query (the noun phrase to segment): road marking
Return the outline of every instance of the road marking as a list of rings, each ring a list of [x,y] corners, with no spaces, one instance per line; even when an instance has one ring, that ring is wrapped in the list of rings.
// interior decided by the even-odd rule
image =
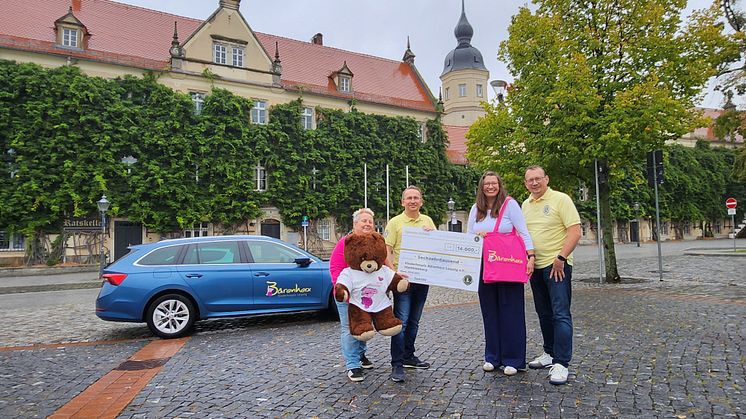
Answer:
[[[44,344],[36,344],[21,346],[14,346],[0,347],[0,352],[4,352],[24,350],[49,349],[56,349],[70,347],[95,346],[99,345],[124,343],[137,342],[150,339],[140,338],[133,338],[129,339],[123,339],[105,340],[97,341],[75,342]]]
[[[50,416],[50,418],[116,418],[174,355],[187,343],[188,338],[152,341],[116,368],[101,378]]]

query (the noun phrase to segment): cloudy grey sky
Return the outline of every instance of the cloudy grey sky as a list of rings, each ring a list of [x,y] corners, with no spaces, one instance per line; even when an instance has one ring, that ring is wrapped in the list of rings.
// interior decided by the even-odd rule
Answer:
[[[299,40],[309,40],[317,32],[324,34],[324,45],[397,60],[401,59],[406,48],[407,36],[410,36],[411,48],[416,55],[415,64],[433,93],[437,97],[444,57],[457,44],[453,32],[461,12],[461,0],[329,0],[242,0],[240,10],[253,30]],[[527,0],[465,0],[466,14],[474,30],[472,45],[481,51],[490,74],[490,79],[512,80],[506,66],[497,59],[498,44],[506,39],[511,17],[522,6],[527,4]],[[204,20],[218,7],[219,0],[115,0],[120,2]],[[702,107],[720,107],[722,98],[718,93],[708,93],[701,102]],[[689,0],[687,12],[709,6],[713,0]]]

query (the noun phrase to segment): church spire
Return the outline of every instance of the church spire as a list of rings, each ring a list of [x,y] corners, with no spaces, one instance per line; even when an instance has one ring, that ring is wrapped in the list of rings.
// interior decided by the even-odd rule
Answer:
[[[459,46],[469,46],[474,32],[472,27],[468,21],[465,14],[465,7],[464,0],[462,0],[462,12],[460,18],[454,31],[454,34],[458,42]]]

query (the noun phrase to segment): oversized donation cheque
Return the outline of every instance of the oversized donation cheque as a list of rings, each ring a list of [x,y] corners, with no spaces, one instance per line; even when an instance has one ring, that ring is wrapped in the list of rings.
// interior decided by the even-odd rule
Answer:
[[[434,230],[430,231],[411,227],[402,229],[402,242],[399,257],[398,271],[407,274],[410,282],[430,285],[434,285],[477,292],[478,288],[482,253],[482,239],[479,235]]]

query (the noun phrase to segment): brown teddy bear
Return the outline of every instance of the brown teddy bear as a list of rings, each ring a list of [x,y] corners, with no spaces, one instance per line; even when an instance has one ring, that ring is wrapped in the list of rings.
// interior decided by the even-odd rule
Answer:
[[[402,321],[394,316],[391,302],[386,294],[389,291],[402,293],[408,289],[409,282],[384,264],[387,254],[387,248],[383,237],[377,232],[363,234],[353,234],[346,237],[344,250],[345,260],[349,267],[344,269],[340,274],[335,286],[335,297],[337,301],[342,302],[349,299],[348,315],[350,332],[353,337],[362,341],[369,341],[375,334],[375,330],[385,336],[393,336],[400,333]]]

